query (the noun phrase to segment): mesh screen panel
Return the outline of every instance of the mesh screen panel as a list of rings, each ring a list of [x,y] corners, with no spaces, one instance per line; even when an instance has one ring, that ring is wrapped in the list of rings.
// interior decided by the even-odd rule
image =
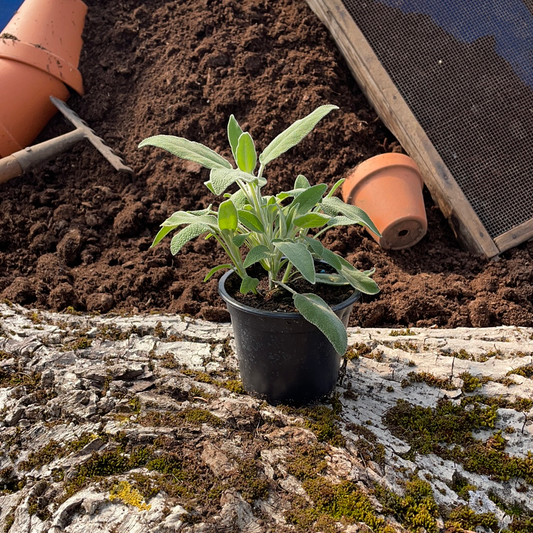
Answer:
[[[375,53],[470,203],[491,237],[496,237],[533,218],[533,0],[519,0],[468,1],[460,0],[342,0],[347,10],[368,41]]]

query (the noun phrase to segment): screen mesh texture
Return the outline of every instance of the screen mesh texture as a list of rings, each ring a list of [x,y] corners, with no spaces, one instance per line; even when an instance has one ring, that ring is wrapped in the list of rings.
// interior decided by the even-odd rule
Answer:
[[[491,237],[494,238],[533,218],[533,12],[531,0],[482,1],[466,2],[461,0],[342,0],[345,6],[453,176]]]

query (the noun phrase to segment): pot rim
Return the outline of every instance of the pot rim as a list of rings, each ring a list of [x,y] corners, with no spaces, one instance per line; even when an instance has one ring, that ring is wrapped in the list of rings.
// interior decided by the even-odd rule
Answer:
[[[352,200],[355,190],[359,187],[366,181],[370,179],[378,172],[386,168],[399,167],[407,168],[416,173],[422,187],[424,186],[424,182],[417,164],[411,157],[405,154],[393,152],[389,152],[374,156],[359,163],[348,176],[342,186],[342,193],[344,200],[349,203]]]
[[[301,314],[297,312],[276,312],[259,309],[246,305],[236,300],[231,296],[229,294],[225,288],[225,281],[236,271],[232,269],[225,273],[220,279],[218,283],[218,288],[219,294],[225,302],[242,311],[252,314],[266,317],[290,319],[300,319],[305,320]],[[354,289],[354,293],[349,298],[338,304],[329,307],[335,312],[344,309],[352,305],[360,298],[361,294],[358,290]]]
[[[72,64],[51,52],[47,50],[25,42],[11,39],[0,39],[0,59],[15,61],[35,68],[44,73],[49,75],[74,89],[79,94],[83,97],[84,91],[83,82],[81,72]]]

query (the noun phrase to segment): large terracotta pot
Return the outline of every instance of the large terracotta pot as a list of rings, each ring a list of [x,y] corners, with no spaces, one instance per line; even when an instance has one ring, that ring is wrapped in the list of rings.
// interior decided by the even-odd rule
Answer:
[[[25,0],[3,31],[0,41],[0,159],[28,146],[36,137],[58,110],[50,101],[50,96],[66,101],[70,95],[68,86],[83,95],[83,87],[82,78],[78,66],[82,43],[82,32],[88,7],[80,0]]]
[[[357,206],[367,213],[381,234],[380,237],[370,232],[374,239],[385,249],[399,250],[413,246],[423,238],[427,230],[427,220],[422,192],[423,188],[423,180],[416,164],[409,156],[397,153],[387,153],[370,158],[356,167],[343,184],[342,195],[345,202]]]

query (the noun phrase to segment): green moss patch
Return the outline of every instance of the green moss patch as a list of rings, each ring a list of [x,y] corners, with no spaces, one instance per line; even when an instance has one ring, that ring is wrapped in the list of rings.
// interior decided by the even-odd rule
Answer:
[[[402,380],[401,385],[403,389],[415,383],[426,383],[427,385],[445,390],[455,390],[457,387],[451,383],[450,378],[439,378],[430,373],[426,372],[410,372],[406,378]]]
[[[380,486],[376,486],[375,494],[384,507],[384,511],[391,514],[406,528],[414,532],[425,531],[429,533],[437,533],[438,529],[436,520],[440,514],[433,495],[431,487],[429,483],[415,477],[406,483],[404,496],[402,497]]]
[[[288,414],[299,416],[304,419],[303,426],[312,431],[320,442],[326,442],[335,446],[345,446],[345,439],[342,435],[339,427],[341,404],[338,399],[331,399],[332,407],[325,405],[317,405],[309,407],[301,407],[297,408],[288,406],[280,406],[280,409]]]
[[[287,472],[295,477],[300,481],[304,481],[308,479],[312,479],[323,473],[327,467],[327,463],[325,459],[326,453],[325,447],[321,444],[311,446],[307,445],[301,446],[291,451],[291,458],[286,464]]]
[[[305,500],[296,498],[293,503],[293,508],[285,514],[286,521],[295,526],[297,531],[321,531],[334,532],[334,522],[342,522],[346,524],[352,524],[356,522],[364,522],[376,533],[387,533],[393,530],[388,526],[383,518],[377,515],[369,497],[353,481],[345,481],[337,485],[333,484],[322,477],[306,479],[302,484],[312,502],[312,506]]]
[[[461,404],[465,406],[471,404],[477,403],[500,408],[515,409],[513,410],[524,412],[529,411],[533,406],[533,399],[520,397],[513,400],[499,396],[494,396],[474,395],[462,399]]]
[[[460,506],[450,512],[448,519],[445,523],[446,531],[451,533],[467,531],[476,531],[476,528],[481,527],[486,528],[486,530],[499,531],[499,525],[497,519],[493,513],[487,513],[477,514],[471,509],[465,506]]]
[[[185,422],[197,425],[205,423],[215,427],[221,427],[224,423],[224,421],[207,410],[198,408],[189,408],[182,411],[147,411],[138,419],[138,423],[144,426],[161,427],[172,427],[181,426]]]
[[[506,481],[512,478],[522,478],[528,483],[533,483],[533,453],[529,452],[525,458],[511,457],[504,451],[506,443],[501,431],[496,432],[486,441],[477,440],[472,433],[478,430],[494,429],[498,408],[494,405],[489,406],[474,402],[458,405],[447,399],[440,399],[435,408],[415,406],[404,400],[399,400],[396,406],[389,410],[383,418],[393,434],[409,443],[412,448],[410,455],[434,453],[442,458],[459,462],[468,471],[489,476],[494,480]]]
[[[28,394],[34,391],[39,388],[41,378],[41,374],[36,372],[28,373],[18,370],[10,370],[3,367],[0,371],[0,388],[7,388],[21,386],[26,386]]]
[[[390,331],[389,335],[392,336],[414,336],[417,334],[410,329],[411,328],[405,328],[407,329],[398,330],[394,330]]]
[[[527,365],[521,366],[508,372],[506,375],[508,376],[513,375],[519,375],[523,377],[531,379],[533,376],[533,364],[529,364]]]
[[[205,372],[185,369],[181,371],[181,373],[193,378],[198,382],[205,383],[225,388],[237,394],[245,394],[246,392],[241,381],[232,377],[228,379],[212,375]]]
[[[385,448],[383,444],[379,443],[377,437],[371,430],[364,426],[357,424],[350,423],[345,427],[351,432],[359,437],[354,443],[358,453],[365,461],[371,460],[383,466],[385,463]]]

